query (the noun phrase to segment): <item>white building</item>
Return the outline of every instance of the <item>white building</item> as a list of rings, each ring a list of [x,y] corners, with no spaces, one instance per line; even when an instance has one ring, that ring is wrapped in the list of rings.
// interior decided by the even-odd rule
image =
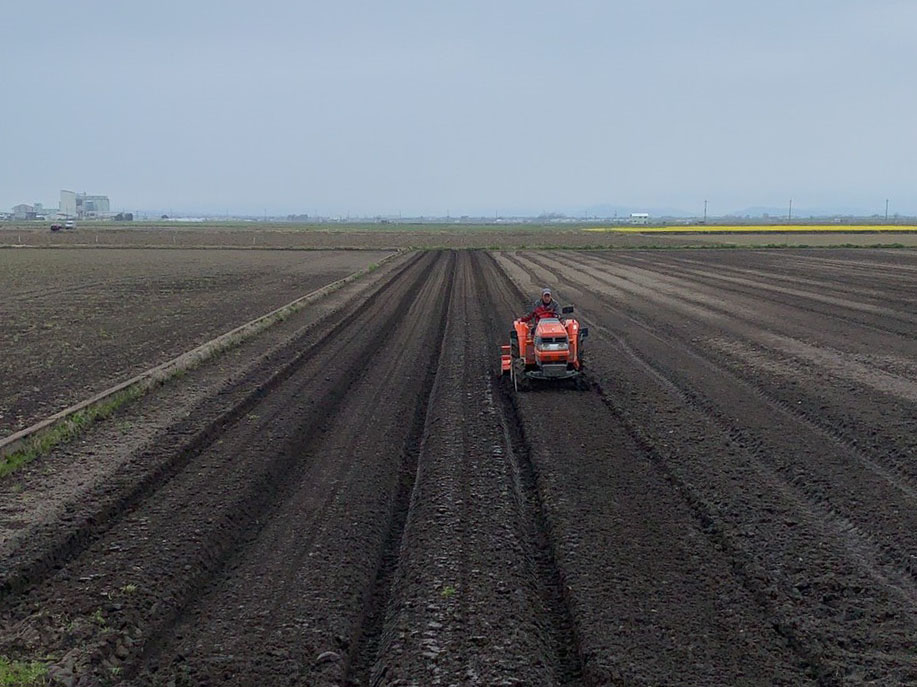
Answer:
[[[630,218],[630,224],[648,224],[649,220],[649,213],[631,213]]]
[[[13,207],[11,217],[17,220],[33,220],[56,219],[58,214],[57,209],[50,207],[46,207],[41,203],[36,203],[32,204],[20,204]]]
[[[77,212],[76,193],[71,191],[61,190],[60,195],[59,209],[61,216],[74,218],[77,217]]]
[[[60,196],[60,214],[66,217],[79,218],[92,218],[107,217],[110,213],[110,204],[108,196],[96,195],[89,195],[85,193],[77,193],[61,189]]]

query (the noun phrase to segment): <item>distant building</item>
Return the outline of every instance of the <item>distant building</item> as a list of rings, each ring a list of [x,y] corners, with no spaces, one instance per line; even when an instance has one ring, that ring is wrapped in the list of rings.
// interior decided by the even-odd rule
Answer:
[[[44,207],[42,203],[36,203],[32,205],[26,204],[20,204],[13,207],[11,215],[12,219],[21,220],[42,220],[48,218],[56,218],[57,214],[57,209]]]
[[[631,213],[630,218],[630,224],[648,224],[649,220],[649,213]]]
[[[12,207],[12,218],[16,220],[28,220],[35,219],[37,216],[36,206],[27,204],[20,204]],[[40,204],[37,205],[40,209]]]
[[[107,217],[110,213],[110,203],[108,196],[98,195],[89,195],[85,193],[77,193],[61,189],[60,196],[60,214],[64,216],[81,219]]]
[[[76,193],[71,191],[61,190],[60,195],[59,210],[61,215],[65,217],[77,217]]]

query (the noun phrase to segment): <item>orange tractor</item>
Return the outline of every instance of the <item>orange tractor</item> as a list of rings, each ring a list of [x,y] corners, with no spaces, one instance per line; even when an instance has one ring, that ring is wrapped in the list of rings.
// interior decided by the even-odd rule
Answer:
[[[527,390],[534,381],[556,382],[563,380],[573,380],[578,388],[584,388],[582,351],[583,341],[588,335],[588,328],[582,327],[576,319],[543,318],[531,325],[521,319],[514,320],[510,336],[510,344],[501,346],[501,372],[504,377],[509,377],[516,391]],[[562,309],[563,315],[572,314],[574,307],[568,306]]]

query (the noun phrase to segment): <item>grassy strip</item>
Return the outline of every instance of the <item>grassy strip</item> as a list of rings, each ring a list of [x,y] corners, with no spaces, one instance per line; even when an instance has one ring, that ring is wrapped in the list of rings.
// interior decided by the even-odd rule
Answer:
[[[0,687],[42,687],[49,684],[47,666],[39,662],[16,661],[0,656]]]
[[[283,321],[313,301],[308,300],[263,317],[248,331],[235,330],[237,334],[226,339],[205,352],[190,359],[183,365],[169,369],[140,381],[117,393],[80,411],[74,413],[45,431],[38,434],[21,449],[0,457],[0,479],[48,452],[58,445],[73,439],[95,422],[108,417],[124,405],[142,396],[154,386],[182,377],[202,364],[219,356],[275,324]],[[384,260],[369,265],[365,268],[347,277],[328,293],[335,291],[348,283],[380,268]]]
[[[32,440],[23,448],[0,459],[0,479],[13,472],[59,444],[71,440],[94,422],[108,417],[125,404],[143,395],[147,391],[147,386],[138,384],[114,395],[102,402],[77,412]]]

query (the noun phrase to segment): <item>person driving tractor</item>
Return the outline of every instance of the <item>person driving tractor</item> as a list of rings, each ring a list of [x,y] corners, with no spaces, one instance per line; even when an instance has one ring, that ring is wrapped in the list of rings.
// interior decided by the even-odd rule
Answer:
[[[546,318],[554,318],[561,319],[561,310],[557,303],[552,297],[551,289],[546,287],[542,291],[541,298],[536,301],[531,312],[527,315],[521,318],[522,321],[527,323],[534,319],[534,325],[541,319]]]

